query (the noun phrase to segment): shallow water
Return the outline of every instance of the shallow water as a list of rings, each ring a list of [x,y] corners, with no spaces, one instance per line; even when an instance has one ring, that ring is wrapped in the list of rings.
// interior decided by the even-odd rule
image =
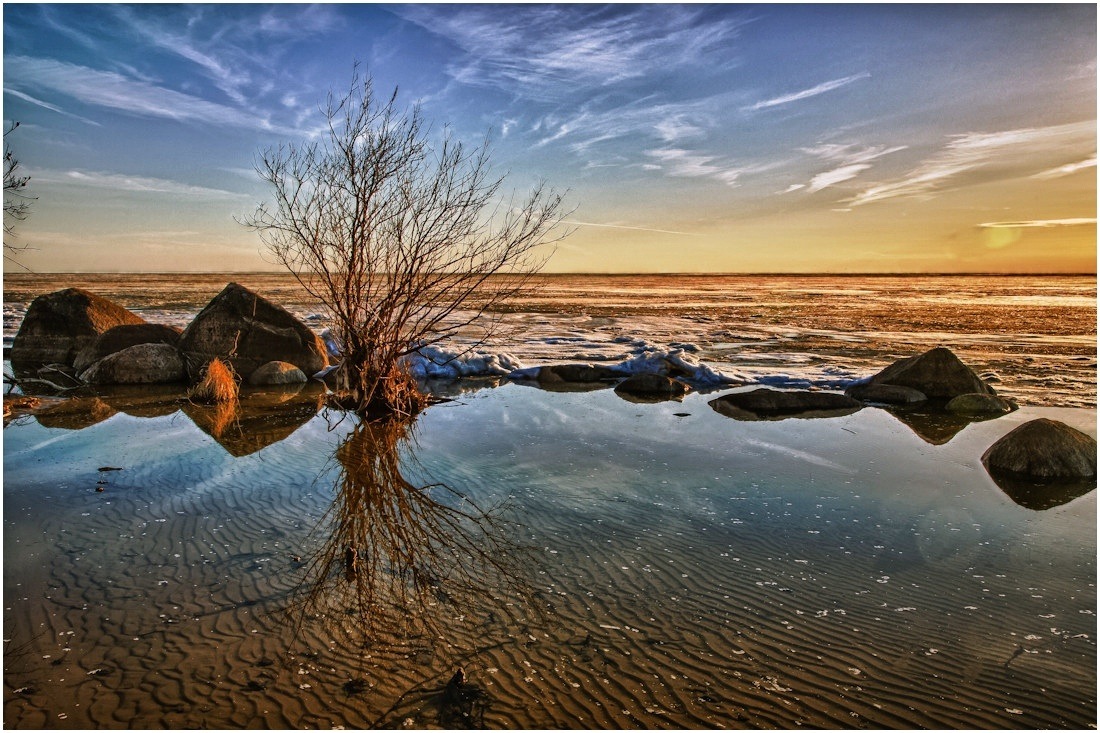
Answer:
[[[841,388],[851,380],[875,373],[896,359],[940,345],[948,346],[979,373],[994,382],[999,392],[1024,404],[1094,408],[1096,404],[1096,278],[1089,276],[886,276],[682,275],[636,276],[564,275],[536,277],[530,293],[501,314],[501,333],[492,349],[511,354],[528,366],[557,361],[618,361],[634,355],[642,341],[663,349],[680,347],[739,381],[789,387]],[[149,321],[183,327],[230,280],[236,280],[291,310],[319,332],[325,316],[287,274],[155,275],[66,275],[11,273],[4,279],[4,338],[9,344],[31,298],[66,287],[81,286],[134,310]]]
[[[367,432],[339,413],[318,413],[315,396],[300,395],[271,410],[278,397],[248,397],[234,416],[178,408],[172,397],[149,391],[87,400],[79,411],[18,420],[4,429],[5,726],[12,727],[569,727],[1084,728],[1096,724],[1096,491],[1039,512],[1016,503],[988,477],[978,458],[996,438],[1033,416],[1054,417],[1095,435],[1095,411],[1032,407],[931,440],[888,412],[872,408],[834,419],[739,422],[715,413],[697,393],[679,403],[633,404],[610,390],[561,394],[508,384],[464,393],[427,410],[409,430]],[[342,560],[353,545],[358,565],[352,574]],[[447,685],[459,666],[464,684]]]

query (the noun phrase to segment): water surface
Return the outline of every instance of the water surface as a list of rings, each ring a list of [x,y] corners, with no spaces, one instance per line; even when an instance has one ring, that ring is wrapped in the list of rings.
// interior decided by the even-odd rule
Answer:
[[[978,458],[994,440],[1027,419],[1047,415],[1095,435],[1095,411],[1030,406],[1000,419],[966,425],[938,445],[889,412],[871,408],[835,419],[740,422],[715,413],[697,393],[679,403],[633,404],[607,390],[565,394],[506,384],[497,388],[454,392],[455,401],[431,407],[411,427],[366,430],[338,412],[319,412],[310,394],[293,397],[292,421],[245,401],[235,416],[180,410],[170,397],[116,398],[106,393],[85,405],[92,417],[24,418],[4,429],[5,724],[10,727],[571,727],[1083,728],[1096,723],[1096,492],[1038,511],[1016,503],[987,476]],[[359,559],[354,574],[344,562],[349,546]],[[447,686],[460,666],[464,684]]]

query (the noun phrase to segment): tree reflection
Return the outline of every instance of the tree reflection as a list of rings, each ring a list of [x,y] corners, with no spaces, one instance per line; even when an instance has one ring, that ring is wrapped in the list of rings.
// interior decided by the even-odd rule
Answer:
[[[393,418],[361,422],[335,451],[337,474],[334,501],[319,525],[322,538],[319,551],[305,562],[306,574],[290,610],[300,627],[308,619],[328,620],[365,646],[401,642],[420,636],[447,638],[452,622],[462,622],[466,617],[493,620],[528,593],[517,572],[526,550],[513,540],[516,526],[503,518],[504,503],[485,509],[464,492],[443,483],[416,484],[405,476],[422,469],[415,459],[414,421]]]

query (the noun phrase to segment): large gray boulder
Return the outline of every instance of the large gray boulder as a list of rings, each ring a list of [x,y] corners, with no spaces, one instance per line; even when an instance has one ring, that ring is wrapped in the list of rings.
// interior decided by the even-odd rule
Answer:
[[[737,392],[724,395],[708,402],[712,409],[728,417],[741,420],[776,420],[790,418],[813,418],[836,417],[854,413],[863,407],[862,403],[848,396],[836,393],[808,391],[784,391],[761,388],[747,392]]]
[[[18,371],[58,362],[72,367],[78,354],[102,334],[117,326],[145,324],[143,319],[111,301],[80,288],[70,288],[34,298],[13,341],[11,352],[12,365]]]
[[[1097,464],[1097,443],[1094,438],[1063,423],[1045,418],[1040,418],[1020,425],[993,444],[982,457],[982,463],[992,475],[1002,474],[1010,477],[1040,480],[1077,479],[1095,479]]]
[[[183,362],[177,349],[173,346],[161,343],[140,343],[113,353],[96,362],[81,373],[80,377],[85,383],[102,385],[111,384],[162,384],[179,383],[185,381],[186,375]]]
[[[948,400],[960,395],[972,393],[995,394],[994,390],[969,367],[962,363],[952,351],[944,347],[936,347],[923,354],[899,360],[872,377],[868,382],[850,387],[846,392],[850,396],[862,399],[861,394],[866,395],[868,387],[878,385],[892,385],[914,389],[930,398]]]
[[[72,365],[81,372],[102,358],[139,344],[165,344],[175,347],[180,339],[181,329],[167,325],[144,323],[116,326],[99,335],[96,339],[78,353]]]
[[[236,283],[230,283],[199,313],[183,332],[179,344],[189,376],[193,379],[200,378],[203,367],[216,357],[228,362],[238,374],[247,375],[269,361],[283,361],[291,363],[308,375],[318,372],[327,365],[326,349],[320,338],[285,309]]]

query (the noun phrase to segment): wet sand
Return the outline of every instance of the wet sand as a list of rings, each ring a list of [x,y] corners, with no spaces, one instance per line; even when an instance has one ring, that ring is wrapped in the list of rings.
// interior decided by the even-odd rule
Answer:
[[[22,418],[5,429],[5,726],[15,728],[365,727],[662,728],[759,727],[894,728],[1081,728],[1096,725],[1096,492],[1040,512],[1018,505],[989,479],[977,459],[995,439],[1030,417],[1050,416],[1095,434],[1095,411],[1030,407],[1000,419],[967,425],[942,444],[932,444],[885,410],[869,409],[835,419],[745,423],[718,415],[696,394],[681,403],[631,404],[607,390],[573,395],[508,385],[456,395],[456,401],[432,407],[408,430],[365,436],[335,412],[273,426],[268,406],[219,430],[145,394],[139,407],[103,397],[105,419],[77,430]],[[402,516],[458,517],[414,538]],[[348,545],[355,545],[355,573],[346,564]],[[463,682],[447,685],[461,666]]]

